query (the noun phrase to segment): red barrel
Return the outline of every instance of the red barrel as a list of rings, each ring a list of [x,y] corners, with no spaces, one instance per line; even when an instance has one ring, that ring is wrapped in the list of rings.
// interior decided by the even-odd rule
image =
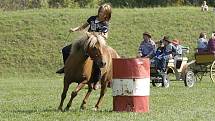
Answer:
[[[123,58],[119,58],[117,59],[113,59],[113,80],[112,84],[113,102],[113,111],[124,112],[148,112],[149,110],[149,105],[150,85],[150,62],[148,58],[133,58],[127,59]]]

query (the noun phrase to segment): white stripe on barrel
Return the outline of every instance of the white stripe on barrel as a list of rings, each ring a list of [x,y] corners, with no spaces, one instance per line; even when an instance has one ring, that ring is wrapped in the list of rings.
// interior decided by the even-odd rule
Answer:
[[[116,111],[141,112],[148,112],[149,110],[149,105],[150,85],[150,66],[149,59],[145,58],[134,58],[132,59],[113,59],[113,80],[112,84],[113,102],[113,110]]]

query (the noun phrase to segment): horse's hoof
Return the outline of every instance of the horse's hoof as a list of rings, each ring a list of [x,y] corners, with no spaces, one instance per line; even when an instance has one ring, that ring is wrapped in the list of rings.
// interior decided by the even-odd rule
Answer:
[[[63,112],[63,111],[62,107],[58,107],[58,110],[62,112]]]
[[[80,108],[80,112],[85,111],[85,108]]]
[[[98,108],[94,107],[93,110],[94,111],[98,111]]]
[[[86,107],[85,106],[81,106],[80,109],[82,111],[86,109]]]
[[[69,110],[69,108],[67,106],[64,110],[64,112],[70,111]]]

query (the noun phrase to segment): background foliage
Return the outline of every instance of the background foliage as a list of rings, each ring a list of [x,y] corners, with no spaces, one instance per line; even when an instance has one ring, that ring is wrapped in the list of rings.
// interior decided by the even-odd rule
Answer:
[[[174,6],[191,5],[198,6],[202,4],[203,0],[1,0],[0,4],[0,8],[4,10],[15,10],[20,9],[39,8],[46,8],[50,7],[59,8],[63,7],[76,8],[92,8],[96,7],[101,4],[105,2],[110,3],[114,6],[112,7],[127,7],[132,8],[151,7],[156,7],[161,6],[159,7],[170,6]],[[206,0],[209,6],[213,6],[215,5],[215,1],[213,0]]]

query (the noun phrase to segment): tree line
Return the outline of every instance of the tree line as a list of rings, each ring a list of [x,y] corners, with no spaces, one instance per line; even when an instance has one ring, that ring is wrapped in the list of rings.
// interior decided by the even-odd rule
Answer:
[[[98,6],[103,3],[111,3],[113,7],[124,8],[133,8],[152,7],[157,7],[176,6],[182,6],[186,5],[195,6],[199,6],[202,4],[203,0],[1,0],[0,5],[0,9],[7,10],[29,9],[34,8],[93,8]],[[209,6],[215,6],[215,0],[206,0]]]

